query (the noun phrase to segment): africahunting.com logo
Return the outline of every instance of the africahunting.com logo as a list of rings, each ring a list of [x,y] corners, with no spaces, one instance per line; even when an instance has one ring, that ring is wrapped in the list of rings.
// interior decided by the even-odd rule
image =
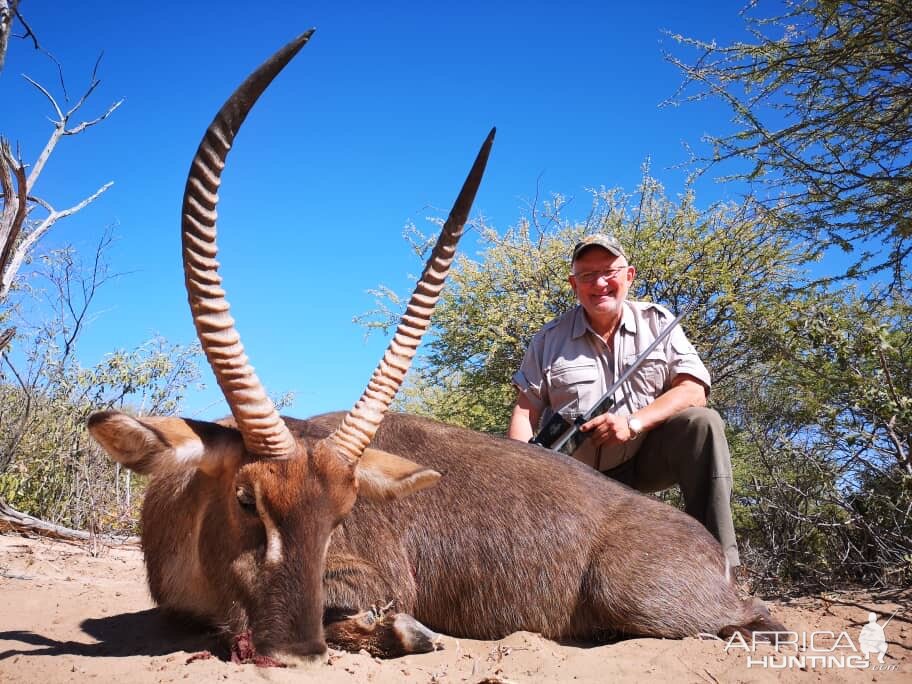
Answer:
[[[898,611],[895,611],[882,625],[878,623],[878,616],[871,611],[868,615],[868,622],[862,627],[854,640],[848,631],[836,632],[825,630],[818,630],[806,632],[780,631],[757,632],[747,639],[738,632],[725,641],[724,652],[743,652],[746,657],[746,667],[751,668],[784,669],[820,669],[843,668],[877,671],[898,671],[898,664],[884,662],[889,645],[884,631]]]

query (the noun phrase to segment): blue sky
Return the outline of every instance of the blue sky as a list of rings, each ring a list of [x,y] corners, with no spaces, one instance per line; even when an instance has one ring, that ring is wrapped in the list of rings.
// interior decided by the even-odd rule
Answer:
[[[401,235],[409,220],[428,230],[425,217],[446,214],[486,132],[496,124],[498,137],[474,209],[501,231],[516,223],[532,197],[557,192],[575,198],[581,217],[589,204],[586,187],[636,187],[645,158],[672,195],[683,190],[683,172],[671,168],[685,159],[684,144],[729,127],[729,114],[716,103],[660,108],[675,91],[681,78],[661,53],[675,48],[662,29],[722,42],[743,37],[737,2],[464,2],[458,3],[270,2],[55,3],[23,0],[20,8],[41,41],[62,63],[71,99],[81,94],[101,51],[100,86],[82,113],[92,119],[121,97],[125,103],[106,123],[61,143],[34,191],[59,208],[71,205],[111,179],[115,186],[87,210],[57,226],[38,252],[69,242],[90,251],[105,225],[116,224],[117,243],[110,255],[112,270],[128,273],[102,291],[80,345],[80,359],[88,366],[115,349],[132,349],[157,334],[179,344],[195,340],[183,288],[179,236],[180,199],[189,161],[211,117],[234,87],[273,51],[306,28],[317,27],[313,39],[260,100],[237,139],[224,177],[219,228],[221,274],[248,354],[270,393],[297,392],[290,414],[300,416],[349,407],[359,395],[387,343],[381,334],[369,337],[352,319],[375,305],[368,290],[382,284],[406,295],[420,266]],[[25,73],[60,95],[54,68],[24,41],[13,40],[0,81],[0,132],[21,145],[23,157],[32,162],[50,133],[48,102],[20,76]],[[205,390],[190,393],[183,414],[211,419],[227,412],[208,371]],[[726,189],[708,183],[700,187],[701,204],[722,196]],[[462,251],[476,251],[470,234]]]

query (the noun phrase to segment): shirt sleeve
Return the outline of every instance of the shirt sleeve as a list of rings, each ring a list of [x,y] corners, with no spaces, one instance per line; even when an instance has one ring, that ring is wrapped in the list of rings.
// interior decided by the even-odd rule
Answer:
[[[669,341],[667,347],[667,353],[669,368],[669,382],[673,381],[678,375],[685,374],[692,376],[704,384],[708,392],[711,386],[711,379],[708,370],[700,358],[695,348],[689,341],[679,324],[669,335]]]
[[[542,366],[542,352],[543,342],[540,335],[535,335],[527,349],[519,369],[512,377],[512,383],[524,396],[540,416],[549,403],[547,387],[545,381],[545,370]]]

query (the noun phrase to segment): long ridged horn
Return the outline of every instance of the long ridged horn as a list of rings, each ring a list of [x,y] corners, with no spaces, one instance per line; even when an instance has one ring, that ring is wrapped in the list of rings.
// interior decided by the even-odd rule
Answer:
[[[436,304],[455,255],[456,246],[461,236],[484,172],[496,131],[493,127],[481,148],[440,234],[393,338],[362,396],[343,420],[342,425],[327,438],[334,443],[353,461],[357,461],[375,434],[385,414],[404,379],[422,337],[429,325],[431,315]]]
[[[248,361],[227,302],[218,271],[216,232],[218,193],[226,158],[236,135],[253,105],[275,77],[307,42],[313,32],[312,28],[288,43],[248,77],[226,101],[208,128],[193,159],[185,189],[182,213],[182,249],[186,286],[194,323],[203,349],[234,417],[248,451],[263,457],[292,456],[296,450],[294,438],[282,420]]]

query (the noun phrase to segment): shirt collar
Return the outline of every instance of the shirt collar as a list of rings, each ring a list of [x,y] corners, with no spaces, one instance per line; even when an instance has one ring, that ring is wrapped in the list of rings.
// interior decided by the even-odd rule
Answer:
[[[581,338],[590,329],[585,316],[585,311],[581,305],[577,305],[575,310],[571,335],[573,339]],[[622,318],[620,328],[631,334],[635,334],[637,329],[636,318],[631,307],[625,299],[622,306]]]
[[[620,327],[629,333],[636,334],[637,328],[637,321],[632,308],[626,300],[624,300],[622,308],[622,318]]]
[[[571,336],[574,339],[584,336],[589,329],[584,310],[581,305],[577,305],[574,311],[574,315]]]

